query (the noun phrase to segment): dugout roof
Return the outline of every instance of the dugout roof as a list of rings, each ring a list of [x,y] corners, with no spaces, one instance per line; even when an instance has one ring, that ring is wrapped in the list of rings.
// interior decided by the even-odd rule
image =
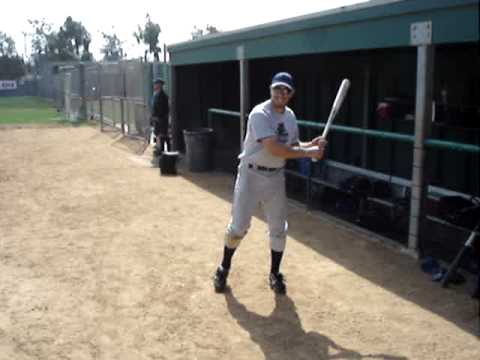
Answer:
[[[199,39],[180,43],[169,46],[171,65],[182,65],[217,62],[236,60],[242,58],[249,59],[319,53],[410,46],[410,26],[414,22],[432,21],[432,44],[475,42],[479,40],[479,7],[478,0],[376,0],[359,4],[246,28],[207,36]]]

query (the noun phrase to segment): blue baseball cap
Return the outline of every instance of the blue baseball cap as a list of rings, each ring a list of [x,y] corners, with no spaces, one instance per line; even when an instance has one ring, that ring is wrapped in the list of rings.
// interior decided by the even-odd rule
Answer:
[[[270,88],[273,88],[277,86],[284,86],[293,91],[294,89],[293,78],[290,73],[285,72],[281,72],[274,75],[271,83]]]
[[[163,79],[161,78],[156,78],[154,82],[154,84],[163,84],[165,83]]]

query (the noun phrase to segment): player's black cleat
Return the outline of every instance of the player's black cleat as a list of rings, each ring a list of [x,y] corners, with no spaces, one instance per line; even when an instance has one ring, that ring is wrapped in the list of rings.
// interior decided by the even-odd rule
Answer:
[[[216,271],[214,277],[214,286],[215,290],[217,293],[221,293],[225,292],[229,270],[218,267]]]
[[[286,289],[285,280],[283,274],[279,273],[275,274],[274,273],[270,273],[269,280],[270,288],[277,294],[286,294]]]

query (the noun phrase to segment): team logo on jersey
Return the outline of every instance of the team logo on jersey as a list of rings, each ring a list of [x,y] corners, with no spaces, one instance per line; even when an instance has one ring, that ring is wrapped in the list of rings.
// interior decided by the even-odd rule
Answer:
[[[286,130],[284,123],[279,123],[277,127],[276,133],[279,142],[285,144],[288,142],[288,133]]]

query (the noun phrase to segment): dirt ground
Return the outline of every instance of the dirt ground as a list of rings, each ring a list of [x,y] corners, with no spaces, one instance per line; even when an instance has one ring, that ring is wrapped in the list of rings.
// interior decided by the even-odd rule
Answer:
[[[471,300],[465,287],[444,290],[422,273],[414,259],[389,249],[335,223],[321,215],[291,206],[289,215],[291,228],[283,268],[288,280],[288,296],[276,298],[268,288],[269,252],[265,224],[261,217],[255,218],[250,232],[235,256],[230,280],[231,290],[227,295],[215,294],[210,279],[221,256],[222,235],[230,214],[232,177],[219,173],[193,174],[183,171],[178,177],[163,177],[148,162],[149,150],[143,155],[135,154],[135,144],[119,139],[118,134],[100,133],[92,127],[66,128],[31,128],[0,129],[0,360],[49,359],[286,359],[418,359],[473,360],[480,352],[478,333],[478,304]]]

